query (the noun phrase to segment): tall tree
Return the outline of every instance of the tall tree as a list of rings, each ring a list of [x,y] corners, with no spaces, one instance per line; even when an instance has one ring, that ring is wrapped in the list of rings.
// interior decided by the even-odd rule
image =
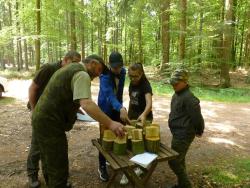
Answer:
[[[77,50],[77,46],[76,31],[76,26],[75,11],[75,0],[70,0],[71,4],[70,9],[70,17],[71,33],[71,50]]]
[[[36,0],[36,36],[37,34],[35,41],[35,59],[36,69],[37,71],[40,67],[40,60],[41,56],[40,51],[40,44],[41,28],[41,4],[40,0]]]
[[[224,31],[223,51],[223,61],[221,64],[221,68],[220,83],[221,87],[226,87],[224,88],[230,87],[230,77],[229,73],[230,65],[232,62],[232,46],[233,38],[232,34],[233,30],[233,10],[234,0],[225,0],[225,6],[224,4],[225,10]]]
[[[187,5],[187,0],[180,0],[180,29],[179,33],[180,31],[179,42],[179,59],[182,60],[185,58],[185,46],[186,30],[186,21],[187,23],[186,19]]]
[[[161,65],[160,70],[162,70],[166,67],[167,67],[169,63],[169,59],[170,41],[170,5],[170,0],[162,0],[161,7],[161,20],[162,24],[161,28],[162,38],[162,61]]]

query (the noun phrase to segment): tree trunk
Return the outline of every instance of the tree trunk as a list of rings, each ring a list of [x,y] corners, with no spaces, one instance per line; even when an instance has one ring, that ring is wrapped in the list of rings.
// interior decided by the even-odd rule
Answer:
[[[144,63],[143,58],[143,50],[142,37],[142,16],[140,11],[140,17],[141,19],[139,19],[138,28],[138,39],[139,53],[139,61],[140,63]]]
[[[85,22],[84,17],[85,17],[84,12],[80,20],[80,24],[81,36],[81,55],[82,61],[85,57],[85,30],[84,26]],[[82,6],[84,10],[84,0],[81,1],[82,5]]]
[[[22,44],[21,37],[18,42],[19,58],[20,65],[20,69],[23,69],[23,57],[22,48]]]
[[[24,44],[24,55],[25,69],[27,72],[29,70],[28,63],[28,56],[27,43],[26,39],[23,40]]]
[[[13,67],[17,66],[15,65],[14,54],[15,56],[14,51],[15,53],[14,49],[13,40],[12,38],[9,45],[9,49],[11,53],[10,56],[9,60],[10,62],[13,66]],[[11,2],[8,2],[8,7],[9,21],[9,26],[12,26],[13,23],[12,18],[12,9]]]
[[[225,88],[230,87],[230,78],[229,73],[230,65],[232,62],[232,41],[233,39],[232,34],[233,24],[232,26],[233,12],[233,1],[235,0],[225,0],[225,19],[224,32],[223,51],[223,61],[221,64],[221,70],[220,83],[221,87]]]
[[[36,0],[36,32],[37,36],[35,40],[35,58],[36,70],[39,70],[40,66],[40,43],[41,27],[41,17],[39,16],[41,16],[40,12],[41,14],[40,0]]]
[[[108,13],[107,0],[105,2],[105,18],[104,33],[104,39],[103,54],[104,62],[107,62],[108,61],[107,58],[108,60],[107,55],[108,57],[107,52],[107,37],[106,39],[107,35],[106,37],[107,33],[108,19]]]
[[[170,27],[170,0],[162,0],[161,13],[161,19],[162,25],[161,29],[162,37],[162,62],[160,68],[161,71],[165,69],[169,64],[169,59],[170,41],[170,31],[169,33]]]
[[[203,0],[201,0],[200,5],[201,8],[200,13],[200,17],[199,32],[199,37],[198,52],[197,50],[198,54],[197,52],[198,56],[197,63],[200,64],[202,63],[202,57],[201,59],[202,55],[202,40],[203,24],[203,20],[204,22],[203,17]]]
[[[245,66],[249,66],[250,64],[250,28],[248,28],[248,31],[246,36],[245,49],[245,54],[244,58]]]
[[[186,30],[186,18],[187,4],[187,0],[180,0],[180,10],[181,14],[180,23],[180,28],[179,45],[179,58],[180,60],[184,60],[185,56],[185,46]]]
[[[71,0],[71,4],[70,8],[71,6],[70,17],[71,33],[71,50],[77,50],[77,46],[76,31],[75,12],[75,0]]]

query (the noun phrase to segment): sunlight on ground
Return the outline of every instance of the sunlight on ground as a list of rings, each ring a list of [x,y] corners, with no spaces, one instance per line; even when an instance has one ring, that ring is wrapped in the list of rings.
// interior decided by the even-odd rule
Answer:
[[[208,140],[210,142],[217,144],[224,144],[234,146],[236,146],[242,149],[244,149],[244,147],[242,147],[242,146],[235,143],[235,142],[228,139],[222,138],[213,137],[209,137]]]
[[[206,125],[206,129],[212,131],[224,133],[237,132],[237,129],[233,126],[229,124],[232,124],[228,121],[221,123],[211,123],[207,122]]]
[[[9,97],[13,97],[20,100],[25,101],[29,100],[28,99],[28,89],[31,82],[31,80],[12,80],[8,82],[8,90],[4,95]]]

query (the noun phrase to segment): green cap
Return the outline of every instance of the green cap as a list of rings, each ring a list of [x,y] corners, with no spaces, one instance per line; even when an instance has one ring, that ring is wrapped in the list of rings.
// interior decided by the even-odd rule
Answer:
[[[178,69],[176,70],[172,73],[170,78],[169,81],[170,84],[173,85],[181,81],[187,82],[188,80],[188,72],[186,70],[182,69]]]

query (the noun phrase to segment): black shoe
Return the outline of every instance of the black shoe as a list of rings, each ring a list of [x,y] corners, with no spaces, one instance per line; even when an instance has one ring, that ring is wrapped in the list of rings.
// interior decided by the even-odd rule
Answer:
[[[98,171],[100,176],[100,179],[105,182],[107,182],[109,180],[109,176],[107,171],[106,168],[107,167],[99,167]]]
[[[29,188],[39,188],[41,184],[41,182],[39,181],[37,176],[35,175],[31,175],[33,176],[29,176]]]

